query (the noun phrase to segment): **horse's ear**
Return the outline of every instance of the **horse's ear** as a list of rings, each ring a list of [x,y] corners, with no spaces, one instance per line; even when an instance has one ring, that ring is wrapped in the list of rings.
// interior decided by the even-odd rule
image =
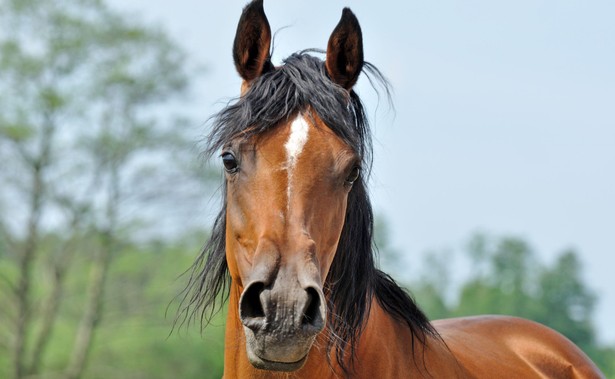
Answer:
[[[349,8],[344,8],[341,18],[329,39],[326,56],[326,70],[332,80],[341,86],[349,90],[353,87],[357,80],[363,66],[363,50],[361,29],[357,18]]]
[[[247,82],[251,82],[272,67],[270,60],[271,31],[263,6],[263,0],[254,0],[245,7],[239,21],[233,47],[233,56],[236,68],[241,77]]]

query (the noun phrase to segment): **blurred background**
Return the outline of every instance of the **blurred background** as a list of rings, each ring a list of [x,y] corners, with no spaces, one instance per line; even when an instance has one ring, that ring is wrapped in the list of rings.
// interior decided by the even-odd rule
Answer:
[[[240,83],[231,60],[231,45],[244,1],[213,2],[186,0],[0,0],[0,378],[219,378],[222,374],[224,310],[202,332],[198,322],[174,322],[187,279],[184,275],[206,240],[211,221],[219,207],[218,191],[222,178],[219,167],[207,164],[199,155],[210,117],[238,94]],[[431,318],[499,312],[531,318],[562,332],[587,352],[610,378],[615,378],[615,284],[611,276],[615,265],[615,61],[615,3],[607,1],[426,2],[412,1],[265,1],[265,8],[275,37],[274,63],[303,48],[324,48],[344,6],[351,6],[362,24],[366,57],[388,77],[393,87],[393,107],[363,76],[357,88],[371,117],[375,135],[375,160],[371,179],[372,199],[377,215],[377,240],[382,268],[407,287]]]

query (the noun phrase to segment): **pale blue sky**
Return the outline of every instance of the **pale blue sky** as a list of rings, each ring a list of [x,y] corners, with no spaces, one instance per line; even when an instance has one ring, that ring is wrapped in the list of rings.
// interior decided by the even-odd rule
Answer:
[[[375,114],[377,100],[364,79],[357,90],[362,94],[371,115],[375,115],[376,143],[372,190],[374,207],[389,220],[394,247],[406,254],[409,274],[415,271],[426,249],[460,248],[474,231],[485,231],[497,235],[517,235],[527,239],[549,263],[563,248],[574,247],[581,253],[588,281],[601,297],[597,312],[602,339],[615,343],[615,273],[615,6],[615,1],[524,0],[514,1],[314,1],[265,0],[265,6],[273,31],[288,26],[277,35],[274,64],[294,51],[309,47],[323,48],[345,5],[352,7],[363,27],[366,59],[377,65],[392,82],[396,112],[388,112],[384,103]],[[142,0],[112,0],[113,4],[144,20],[162,23],[196,60],[207,66],[207,72],[196,84],[195,98],[189,104],[196,118],[204,121],[221,105],[215,102],[237,96],[240,83],[232,64],[231,47],[238,18],[246,1]]]

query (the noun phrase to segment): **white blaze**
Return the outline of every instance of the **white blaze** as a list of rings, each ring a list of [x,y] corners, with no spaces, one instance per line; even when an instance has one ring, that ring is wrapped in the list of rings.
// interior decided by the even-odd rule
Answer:
[[[302,115],[298,115],[296,119],[291,123],[290,132],[288,140],[285,144],[287,155],[287,162],[288,178],[287,197],[288,205],[290,208],[290,200],[292,189],[292,182],[293,172],[297,162],[298,158],[302,151],[308,139],[309,125]]]

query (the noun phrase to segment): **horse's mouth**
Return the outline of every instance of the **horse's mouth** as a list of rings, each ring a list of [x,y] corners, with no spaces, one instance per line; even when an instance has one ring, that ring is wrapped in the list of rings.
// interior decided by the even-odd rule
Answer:
[[[254,331],[247,327],[244,327],[246,339],[246,351],[249,362],[256,368],[264,370],[288,372],[298,370],[303,367],[306,361],[313,344],[315,336],[309,336],[285,333],[265,333],[261,331],[255,335]]]
[[[297,361],[291,362],[274,361],[265,359],[254,354],[249,354],[249,359],[253,366],[260,369],[274,371],[287,371],[285,372],[295,371],[299,369],[304,365],[308,355],[306,354],[304,357]]]

